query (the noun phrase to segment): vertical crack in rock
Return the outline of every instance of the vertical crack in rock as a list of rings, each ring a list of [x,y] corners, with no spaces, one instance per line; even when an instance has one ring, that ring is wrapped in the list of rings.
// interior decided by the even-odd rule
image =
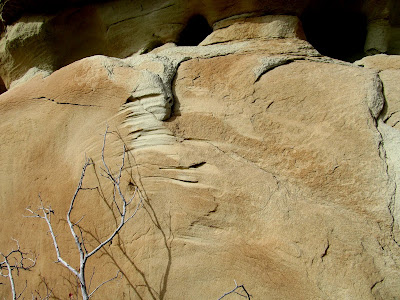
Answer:
[[[321,255],[320,257],[322,262],[323,262],[325,257],[328,255],[328,251],[330,247],[330,243],[328,239],[326,242],[326,243],[324,251]]]
[[[400,205],[399,201],[400,197],[400,192],[398,187],[400,180],[400,132],[385,123],[379,115],[382,110],[385,99],[383,92],[383,85],[378,74],[377,74],[373,81],[369,95],[367,95],[367,102],[371,113],[377,121],[376,127],[379,134],[380,139],[378,148],[380,156],[384,164],[386,173],[388,177],[388,181],[390,192],[390,198],[388,202],[388,208],[392,219],[391,230],[392,238],[397,245],[399,245],[400,238],[399,233],[400,209]]]
[[[400,132],[388,125],[384,123],[382,119],[378,119],[377,129],[380,135],[381,139],[379,146],[380,155],[385,165],[391,191],[388,206],[392,219],[391,231],[392,236],[395,242],[399,245],[400,237],[399,235],[400,205],[399,201],[400,197],[400,192],[398,188],[398,184],[400,181]]]

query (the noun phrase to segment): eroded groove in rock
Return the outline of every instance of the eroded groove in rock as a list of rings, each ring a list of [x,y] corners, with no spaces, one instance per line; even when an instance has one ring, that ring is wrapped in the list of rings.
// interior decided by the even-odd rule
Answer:
[[[144,54],[135,60],[135,56],[124,61],[129,67],[139,70],[139,77],[135,86],[131,87],[131,95],[127,101],[121,108],[121,113],[126,114],[126,119],[123,124],[129,127],[132,146],[133,148],[144,147],[147,145],[157,145],[170,144],[176,141],[171,132],[163,126],[162,122],[170,117],[173,104],[172,82],[180,62],[180,60],[169,59],[167,57],[150,54]],[[154,72],[140,66],[142,65],[151,64],[155,66]]]
[[[386,166],[387,174],[391,192],[390,192],[388,204],[388,208],[392,217],[392,235],[395,242],[400,246],[400,188],[399,190],[400,182],[400,144],[400,132],[397,130],[384,123],[383,119],[378,119],[377,128],[382,138],[381,149],[381,156]]]
[[[188,166],[175,166],[167,167],[169,166],[163,167],[159,167],[159,169],[164,170],[170,170],[168,169],[175,170],[175,169],[182,170],[186,170],[199,168],[205,165],[207,163],[203,161],[204,162],[195,163]]]
[[[392,218],[391,232],[393,240],[399,245],[400,237],[400,192],[398,188],[400,181],[400,162],[399,158],[400,140],[400,132],[386,124],[387,118],[386,119],[388,101],[387,100],[384,93],[383,84],[380,76],[377,72],[370,85],[370,92],[367,98],[372,116],[377,120],[376,127],[380,136],[379,149],[379,153],[384,163],[391,191],[389,194],[388,209]],[[383,100],[383,104],[379,103]]]

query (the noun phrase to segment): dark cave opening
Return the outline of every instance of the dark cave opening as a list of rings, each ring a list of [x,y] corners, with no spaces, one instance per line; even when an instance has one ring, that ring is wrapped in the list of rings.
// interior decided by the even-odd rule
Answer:
[[[212,33],[212,29],[205,18],[200,15],[196,15],[191,17],[188,22],[186,26],[180,34],[177,43],[178,46],[196,46],[202,41],[210,34]]]
[[[331,1],[326,1],[305,11],[301,17],[301,19],[307,40],[323,55],[342,60],[352,62],[364,56],[364,46],[367,34],[367,19],[361,12],[361,8],[357,6],[345,6],[342,4],[335,4]]]
[[[4,82],[0,76],[0,94],[1,94],[7,91],[7,89],[4,83]]]

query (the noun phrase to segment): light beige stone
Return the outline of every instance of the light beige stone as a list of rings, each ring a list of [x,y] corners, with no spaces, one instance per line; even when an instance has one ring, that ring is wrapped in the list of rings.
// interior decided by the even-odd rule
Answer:
[[[305,37],[301,27],[301,24],[298,18],[294,16],[285,16],[273,15],[275,16],[251,17],[235,18],[218,22],[214,25],[215,31],[206,38],[200,45],[207,45],[226,42],[243,40],[256,39],[298,38],[305,39]]]
[[[10,245],[9,237],[19,238],[22,246],[40,253],[39,265],[29,275],[29,289],[43,288],[43,277],[61,299],[76,290],[75,282],[62,267],[53,264],[54,252],[44,224],[38,220],[21,218],[26,206],[37,204],[37,193],[56,210],[55,220],[64,217],[77,182],[85,152],[99,166],[102,137],[107,122],[129,148],[123,180],[124,191],[135,180],[146,197],[145,206],[112,244],[106,247],[103,255],[94,257],[89,269],[96,265],[95,284],[110,277],[120,268],[125,278],[107,284],[98,293],[97,298],[197,299],[200,292],[207,298],[216,299],[233,287],[233,279],[244,285],[256,299],[388,299],[400,296],[398,280],[399,249],[395,241],[398,206],[393,201],[396,179],[392,170],[395,162],[382,153],[396,153],[395,147],[381,148],[386,132],[377,130],[375,116],[379,113],[382,97],[375,71],[343,64],[316,56],[308,56],[297,40],[284,39],[267,43],[253,41],[198,47],[169,47],[123,60],[98,56],[78,61],[44,78],[37,76],[0,96],[1,126],[1,206],[0,215],[5,229],[1,236],[1,245]],[[75,216],[85,215],[82,226],[99,238],[112,228],[111,213],[97,192],[81,194]],[[167,104],[157,97],[168,95],[169,88],[174,98],[172,115],[161,118],[141,101],[156,94],[155,103]],[[56,224],[62,253],[74,264],[74,246],[62,221]],[[114,169],[121,159],[122,140],[112,134],[106,148],[106,159]],[[96,186],[101,182],[104,195],[110,198],[112,190],[92,168],[85,179],[85,186]]]
[[[2,222],[1,252],[14,245],[10,238],[17,238],[23,248],[39,254],[37,266],[28,275],[22,271],[17,283],[18,290],[28,280],[27,292],[38,290],[43,296],[46,282],[58,299],[68,299],[71,292],[76,299],[77,282],[61,265],[54,264],[55,252],[45,224],[36,219],[22,217],[27,206],[38,207],[38,195],[55,210],[53,219],[62,254],[73,266],[77,266],[77,252],[65,224],[65,216],[78,181],[85,156],[93,158],[94,164],[85,177],[84,186],[100,188],[80,193],[73,216],[83,226],[90,247],[112,230],[117,209],[112,204],[113,188],[101,174],[101,153],[104,130],[109,126],[105,157],[112,170],[118,171],[124,145],[127,149],[121,183],[124,192],[131,196],[133,186],[138,185],[145,205],[115,239],[90,261],[87,272],[95,271],[92,287],[108,279],[119,269],[124,277],[107,284],[94,295],[99,299],[216,299],[234,287],[234,279],[258,299],[395,299],[400,297],[399,164],[400,135],[395,125],[399,100],[397,57],[381,55],[365,58],[359,62],[364,68],[321,56],[302,36],[297,16],[231,16],[253,11],[259,1],[187,2],[148,2],[116,1],[78,10],[74,9],[36,20],[31,15],[25,25],[17,23],[8,27],[2,46],[3,78],[11,89],[0,96],[0,166],[0,218]],[[170,42],[152,51],[155,41],[174,41],[194,13],[203,14],[210,25],[219,20],[214,31],[201,46],[177,46]],[[301,12],[307,2],[297,1],[293,7],[281,1],[268,1],[265,10]],[[80,29],[84,31],[70,48],[63,48]],[[1,284],[0,297],[9,297],[9,287]],[[95,53],[108,53],[121,58],[98,55],[74,61]],[[36,71],[55,71],[47,77]],[[33,50],[22,60],[29,45]],[[68,32],[64,42],[59,39]]]
[[[146,1],[117,0],[113,1],[99,1],[67,0],[50,2],[45,0],[8,0],[1,4],[0,76],[6,88],[10,88],[12,82],[20,78],[31,69],[35,68],[47,72],[52,72],[82,58],[99,54],[122,58],[138,53],[146,53],[157,47],[170,42],[186,45],[181,33],[186,30],[193,17],[199,17],[203,22],[194,25],[189,36],[198,36],[197,28],[201,32],[196,43],[200,43],[212,26],[216,30],[204,43],[213,43],[235,39],[247,39],[262,36],[266,38],[294,37],[305,39],[298,19],[306,16],[308,11],[318,8],[323,1],[299,0],[282,1],[278,0],[247,0],[211,1],[196,0],[192,1],[172,0],[167,2],[158,0]],[[399,53],[399,7],[394,0],[367,0],[355,6],[351,3],[334,1],[333,7],[342,7],[343,11],[365,15],[370,25],[366,50],[378,48],[378,52]],[[320,14],[326,14],[326,7],[322,4]],[[247,18],[254,18],[254,22],[243,22]],[[228,23],[233,26],[224,29]]]
[[[400,76],[400,57],[395,55],[389,55],[379,54],[381,55],[368,56],[354,63],[357,65],[372,69],[378,71],[380,79],[383,85],[383,91],[385,99],[385,105],[380,117],[389,125],[398,129],[399,129],[399,116],[400,104],[399,100],[400,90],[399,86]]]
[[[149,1],[145,2],[125,0],[111,1],[90,1],[98,4],[86,5],[80,1],[59,1],[55,3],[47,3],[46,17],[36,12],[41,11],[39,4],[29,1],[11,0],[3,4],[2,14],[6,23],[0,44],[0,76],[8,89],[13,81],[19,79],[30,69],[35,67],[45,71],[54,71],[74,61],[93,55],[100,54],[122,58],[128,57],[137,52],[147,52],[158,46],[171,42],[180,42],[180,36],[191,18],[196,15],[202,15],[210,27],[217,21],[233,16],[254,11],[258,14],[269,14],[273,13],[299,15],[310,0],[297,1],[293,0],[284,4],[277,0],[265,0],[263,6],[257,1],[232,0],[220,2],[210,1]],[[280,29],[285,31],[285,25]],[[49,15],[48,11],[55,12]]]
[[[367,56],[365,57],[360,60],[355,62],[355,64],[364,67],[372,69],[379,71],[390,69],[400,69],[400,57],[396,55],[377,54],[379,55]]]
[[[384,93],[386,101],[386,105],[383,111],[381,116],[385,123],[399,130],[400,130],[400,84],[399,86],[400,78],[400,68],[396,70],[389,69],[391,70],[386,70],[382,71],[379,75],[384,85]]]

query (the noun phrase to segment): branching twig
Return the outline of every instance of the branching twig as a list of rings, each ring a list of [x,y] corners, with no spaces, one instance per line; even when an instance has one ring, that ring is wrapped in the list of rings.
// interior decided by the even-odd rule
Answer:
[[[32,297],[32,300],[46,300],[50,299],[51,295],[53,294],[53,290],[50,288],[49,288],[48,284],[44,278],[40,276],[41,280],[44,285],[46,289],[46,293],[44,297],[43,298],[38,290],[35,290],[35,293],[31,293]]]
[[[234,280],[235,284],[235,288],[232,290],[224,294],[219,298],[217,299],[219,300],[230,294],[236,294],[240,296],[248,299],[249,300],[250,300],[252,296],[248,293],[244,286],[245,285],[237,285],[236,280]],[[242,289],[243,294],[237,291],[240,289]]]
[[[51,222],[51,215],[55,212],[49,207],[44,207],[42,199],[39,195],[41,205],[36,212],[27,207],[32,217],[37,217],[45,220],[47,224],[53,240],[53,244],[56,251],[57,261],[72,272],[77,278],[79,282],[83,299],[89,299],[93,294],[97,290],[106,283],[117,278],[119,273],[114,277],[102,283],[89,294],[90,284],[87,287],[85,273],[87,260],[101,249],[113,239],[120,231],[127,222],[134,217],[142,205],[143,200],[139,192],[137,194],[137,186],[133,196],[127,201],[121,187],[121,182],[122,172],[124,168],[126,148],[124,144],[122,160],[121,164],[116,175],[114,175],[105,160],[105,153],[106,139],[108,132],[107,126],[104,136],[101,157],[104,174],[100,174],[112,182],[113,186],[113,202],[116,206],[119,213],[119,222],[114,230],[106,239],[102,241],[93,249],[89,251],[86,246],[82,228],[78,224],[83,217],[76,222],[71,222],[71,215],[79,192],[83,190],[92,190],[97,188],[83,188],[83,181],[88,167],[95,164],[91,158],[85,158],[85,162],[81,174],[79,182],[71,201],[69,209],[67,213],[67,222],[79,253],[80,263],[79,269],[73,268],[67,261],[62,258],[57,240]],[[129,206],[137,195],[139,195],[139,200],[133,212],[129,213],[128,210]],[[77,227],[78,232],[74,231]]]
[[[4,277],[9,278],[13,300],[19,299],[27,287],[27,282],[24,288],[17,296],[15,285],[13,274],[15,270],[18,276],[20,270],[28,271],[36,265],[36,259],[35,255],[33,258],[28,257],[28,253],[23,252],[20,247],[18,240],[13,239],[17,245],[17,249],[11,251],[7,254],[0,253],[3,259],[0,263],[0,276]]]
[[[105,281],[102,283],[91,292],[89,296],[90,297],[102,286],[107,283],[116,279],[117,279],[120,272],[119,269],[117,273],[114,277],[113,277],[106,281]]]

